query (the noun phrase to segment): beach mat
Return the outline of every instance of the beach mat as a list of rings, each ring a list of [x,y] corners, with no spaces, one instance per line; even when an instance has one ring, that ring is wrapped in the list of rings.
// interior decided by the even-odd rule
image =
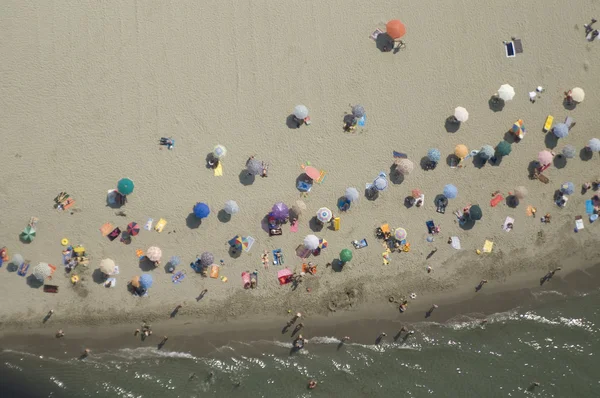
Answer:
[[[585,205],[586,212],[589,216],[590,215],[594,213],[594,209],[593,202],[592,200],[586,200]]]

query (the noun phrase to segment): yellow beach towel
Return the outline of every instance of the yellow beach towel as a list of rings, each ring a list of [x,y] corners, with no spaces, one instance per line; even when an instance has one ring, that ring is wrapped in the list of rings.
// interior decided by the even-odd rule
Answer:
[[[222,164],[220,161],[217,166],[214,170],[214,176],[222,176],[223,174]]]
[[[487,240],[486,240],[483,248],[483,252],[486,253],[491,253],[493,248],[494,242]]]
[[[165,219],[161,218],[157,223],[154,228],[156,232],[162,232],[167,223],[167,222]]]

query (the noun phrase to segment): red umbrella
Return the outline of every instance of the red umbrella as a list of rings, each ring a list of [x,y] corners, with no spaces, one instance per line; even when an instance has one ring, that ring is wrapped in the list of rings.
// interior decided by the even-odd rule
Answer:
[[[416,199],[420,197],[422,193],[421,190],[417,189],[413,189],[412,192],[412,197]]]
[[[138,224],[134,222],[132,222],[127,225],[127,233],[132,236],[136,236],[140,231],[140,228]]]
[[[390,20],[386,25],[386,31],[389,36],[393,39],[398,39],[405,35],[406,31],[406,27],[405,26],[401,21],[397,20]]]

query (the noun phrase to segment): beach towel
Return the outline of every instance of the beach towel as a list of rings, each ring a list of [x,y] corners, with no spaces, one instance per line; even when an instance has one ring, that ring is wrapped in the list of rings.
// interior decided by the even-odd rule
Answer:
[[[494,242],[487,240],[486,240],[484,245],[483,248],[483,252],[486,253],[491,253],[493,249],[494,243]]]
[[[461,249],[461,245],[460,240],[458,237],[454,236],[452,237],[451,238],[451,245],[454,249],[459,250]]]
[[[255,271],[250,274],[250,284],[252,288],[256,288],[258,285],[258,273],[259,272]]]
[[[294,233],[298,231],[298,227],[299,225],[297,220],[290,224],[290,232],[294,232]]]
[[[281,249],[276,249],[272,251],[273,257],[273,264],[276,265],[283,265],[284,261]],[[279,257],[278,255],[279,253]]]
[[[120,266],[116,265],[115,266],[113,273],[109,274],[110,276],[117,275],[120,273],[119,267]]]
[[[178,284],[182,282],[185,277],[185,273],[182,271],[180,271],[172,275],[172,282],[176,284]]]
[[[497,194],[492,200],[491,198],[490,205],[491,207],[495,207],[501,202],[505,199],[504,198],[501,194]]]
[[[503,228],[504,231],[509,232],[512,230],[512,226],[509,227],[508,224],[514,224],[514,221],[516,221],[512,218],[507,216],[504,223]]]
[[[390,251],[388,248],[386,251],[382,253],[382,261],[384,265],[386,265],[390,264]]]
[[[364,238],[360,241],[354,241],[352,242],[354,247],[357,249],[363,248],[368,246],[368,243],[366,239]]]
[[[246,238],[247,243],[247,247],[244,250],[244,251],[249,252],[253,245],[255,241],[254,237],[248,236]]]
[[[426,225],[430,234],[434,234],[436,230],[435,224],[434,224],[433,220],[428,220],[430,221],[426,221]]]
[[[108,190],[107,193],[107,203],[110,205],[116,205],[117,203],[117,195],[118,193],[116,189],[112,189],[114,190]]]
[[[214,174],[214,176],[222,176],[223,174],[222,163],[220,162],[218,162],[217,166],[214,170],[213,168]]]
[[[114,241],[121,233],[121,231],[117,226],[113,231],[109,233],[108,237],[110,241]]]
[[[526,212],[527,216],[533,216],[535,211],[537,210],[533,207],[534,206],[528,205],[527,209],[526,207]]]
[[[219,266],[215,264],[213,264],[210,268],[210,277],[215,279],[219,277]]]
[[[20,265],[17,271],[17,274],[24,277],[27,274],[30,264],[29,262],[24,262],[24,263]]]
[[[586,200],[585,204],[586,212],[586,213],[590,215],[594,213],[594,209],[593,202],[592,200]]]
[[[406,159],[409,157],[406,154],[395,151],[393,151],[393,157],[396,158],[402,158]]]
[[[155,224],[154,230],[160,233],[161,232],[162,232],[167,223],[166,219],[160,218],[156,225]]]
[[[582,216],[577,216],[575,217],[576,221],[575,222],[576,226],[575,230],[576,232],[580,230],[584,229],[584,224],[582,218]]]
[[[366,115],[363,115],[362,117],[358,119],[358,126],[363,127],[365,126],[366,122]]]
[[[108,278],[104,284],[105,287],[109,288],[113,288],[115,287],[117,283],[116,278]]]
[[[250,288],[250,273],[246,271],[241,274],[242,281],[244,289],[246,289]]]
[[[107,222],[100,227],[100,231],[103,237],[104,236],[108,236],[110,233],[114,228],[113,224],[112,224],[109,222]]]
[[[149,218],[146,223],[144,227],[145,230],[150,231],[152,229],[152,225],[154,220],[151,218]]]

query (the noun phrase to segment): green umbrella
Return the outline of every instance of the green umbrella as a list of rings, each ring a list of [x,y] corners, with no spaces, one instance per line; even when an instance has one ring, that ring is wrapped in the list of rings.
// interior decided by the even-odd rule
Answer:
[[[469,218],[474,221],[480,220],[482,217],[482,211],[479,205],[472,205],[469,210]]]
[[[510,154],[512,150],[512,148],[510,143],[506,141],[501,141],[496,148],[496,153],[500,156],[505,156]]]
[[[132,180],[128,178],[122,178],[122,179],[118,181],[118,184],[117,189],[120,194],[124,195],[128,195],[132,193],[134,189],[134,184]]]
[[[21,240],[25,242],[31,242],[36,236],[36,230],[31,226],[27,226],[20,235]]]
[[[351,261],[353,257],[352,251],[348,249],[343,249],[340,253],[340,260],[344,263]]]

